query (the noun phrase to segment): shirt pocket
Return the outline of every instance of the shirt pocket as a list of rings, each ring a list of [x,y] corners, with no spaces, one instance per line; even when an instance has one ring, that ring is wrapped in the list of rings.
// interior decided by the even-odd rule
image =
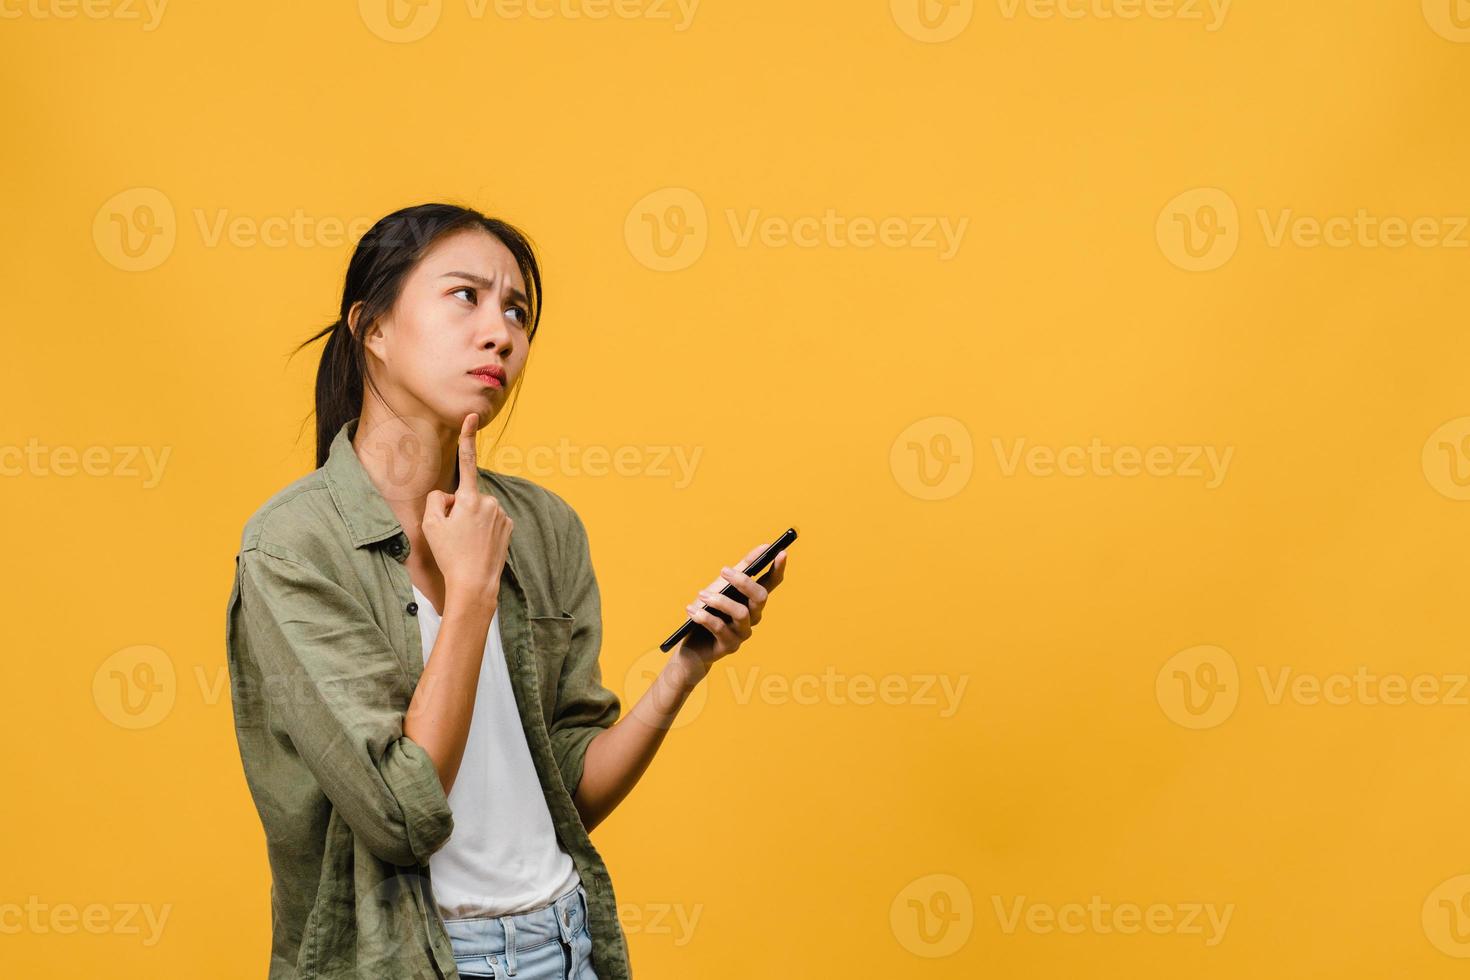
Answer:
[[[536,666],[536,674],[545,721],[549,727],[554,716],[562,670],[570,648],[575,619],[568,614],[529,616],[532,650]]]

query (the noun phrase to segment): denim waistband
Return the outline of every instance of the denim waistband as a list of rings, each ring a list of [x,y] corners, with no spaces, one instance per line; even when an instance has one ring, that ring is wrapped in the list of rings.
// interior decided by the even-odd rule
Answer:
[[[510,915],[444,920],[456,958],[471,956],[492,956],[528,950],[553,940],[562,939],[568,941],[582,929],[586,921],[586,893],[580,882],[543,907]]]

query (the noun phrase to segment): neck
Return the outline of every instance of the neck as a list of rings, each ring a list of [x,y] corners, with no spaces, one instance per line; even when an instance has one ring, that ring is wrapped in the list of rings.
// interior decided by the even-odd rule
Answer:
[[[437,489],[452,494],[458,485],[458,429],[450,429],[427,413],[393,415],[374,402],[364,405],[352,443],[353,448],[369,477],[405,527],[416,529],[421,522],[425,499],[430,491]]]

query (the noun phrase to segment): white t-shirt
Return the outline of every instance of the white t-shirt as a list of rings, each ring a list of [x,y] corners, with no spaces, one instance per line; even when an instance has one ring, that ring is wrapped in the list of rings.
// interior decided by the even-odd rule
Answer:
[[[498,608],[488,629],[473,714],[462,761],[448,798],[455,824],[449,840],[429,858],[434,897],[444,919],[507,915],[544,906],[576,885],[580,879],[570,856],[560,845],[530,753],[517,708],[503,646]],[[424,658],[427,665],[442,621],[430,600],[414,585]]]

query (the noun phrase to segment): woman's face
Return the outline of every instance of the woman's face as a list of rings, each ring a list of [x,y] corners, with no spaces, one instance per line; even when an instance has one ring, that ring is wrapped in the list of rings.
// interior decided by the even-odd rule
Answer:
[[[529,306],[523,276],[512,254],[500,240],[478,227],[454,232],[433,245],[409,274],[392,310],[371,327],[365,339],[371,370],[390,407],[408,416],[420,416],[455,436],[468,413],[476,411],[482,428],[501,410],[522,372],[528,353]],[[498,384],[472,372],[489,367],[503,371]]]

